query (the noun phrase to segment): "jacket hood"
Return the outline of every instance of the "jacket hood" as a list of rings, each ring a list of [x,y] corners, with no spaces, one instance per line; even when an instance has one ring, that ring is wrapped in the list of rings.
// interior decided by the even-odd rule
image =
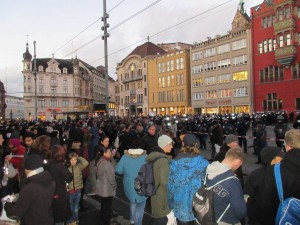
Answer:
[[[196,167],[196,166],[201,164],[204,158],[203,156],[197,154],[187,153],[180,153],[172,162],[176,164],[176,166],[177,166],[185,170],[189,170],[191,168]]]
[[[165,157],[169,159],[170,161],[171,157],[171,156],[166,155],[165,153],[159,152],[155,151],[157,152],[153,152],[148,155],[146,159],[147,162],[154,160],[156,158],[161,157]]]
[[[231,171],[231,168],[228,166],[217,161],[214,161],[216,162],[212,162],[209,166],[208,164],[207,169],[206,171],[208,176],[208,180],[209,178],[210,180],[221,174],[222,174],[228,171]]]
[[[124,153],[125,154],[130,157],[136,158],[146,154],[146,151],[142,149],[128,149],[130,150],[125,150]]]

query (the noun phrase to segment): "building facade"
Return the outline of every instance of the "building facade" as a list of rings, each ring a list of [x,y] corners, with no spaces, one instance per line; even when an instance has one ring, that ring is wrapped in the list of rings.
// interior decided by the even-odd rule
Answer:
[[[300,110],[300,95],[297,90],[300,84],[300,2],[296,0],[274,0],[270,1],[265,0],[261,4],[251,8],[252,24],[253,67],[254,81],[254,98],[255,100],[254,111],[267,111],[285,110],[289,112],[296,110]]]
[[[6,95],[5,98],[6,107],[5,116],[6,119],[23,119],[25,118],[24,107],[24,102],[23,98],[9,95]],[[29,118],[30,121],[33,118]]]
[[[46,120],[74,118],[92,116],[94,103],[94,98],[98,101],[105,92],[105,88],[101,84],[99,89],[93,86],[95,79],[99,77],[103,79],[98,70],[79,59],[67,59],[43,58],[36,59],[36,76],[35,74],[34,61],[28,49],[28,44],[27,42],[26,51],[23,55],[23,69],[22,71],[24,79],[24,93],[25,119],[37,119]]]
[[[192,113],[191,102],[190,63],[190,45],[186,45],[186,50],[178,47],[168,49],[168,52],[164,54],[155,56],[148,60],[148,81],[149,93],[148,97],[149,113],[151,115],[171,115]]]
[[[115,86],[116,92],[117,112],[118,116],[149,115],[148,96],[148,83],[149,79],[148,74],[148,58],[155,55],[160,54],[164,54],[165,52],[162,48],[150,42],[147,42],[135,48],[127,57],[123,59],[121,63],[118,63],[116,70],[117,70],[117,76],[118,78]]]
[[[240,7],[235,14],[232,24],[232,28],[227,34],[222,36],[218,35],[214,38],[209,38],[205,41],[199,43],[195,43],[191,49],[191,86],[192,106],[195,113],[234,113],[251,112],[253,107],[252,102],[252,92],[251,45],[251,32],[250,19],[244,10],[242,2]]]

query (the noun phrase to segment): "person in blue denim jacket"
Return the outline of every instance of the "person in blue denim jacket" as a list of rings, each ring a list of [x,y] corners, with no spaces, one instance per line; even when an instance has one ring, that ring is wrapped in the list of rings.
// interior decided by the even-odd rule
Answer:
[[[183,146],[175,159],[171,161],[170,166],[170,171],[168,185],[168,199],[170,208],[174,211],[175,216],[177,220],[178,225],[186,225],[195,224],[195,218],[192,209],[192,199],[197,190],[201,187],[202,180],[205,174],[203,172],[209,163],[201,154],[200,156],[200,151],[198,148],[200,145],[199,140],[192,134],[185,134],[183,141]]]

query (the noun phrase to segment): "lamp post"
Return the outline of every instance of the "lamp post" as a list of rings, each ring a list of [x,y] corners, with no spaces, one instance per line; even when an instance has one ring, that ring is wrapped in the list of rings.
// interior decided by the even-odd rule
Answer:
[[[108,72],[108,53],[107,42],[107,38],[110,36],[108,32],[107,31],[107,27],[108,29],[109,25],[107,22],[107,18],[109,18],[109,14],[107,14],[106,9],[106,0],[103,0],[103,16],[101,19],[103,22],[103,26],[100,28],[104,31],[104,35],[102,36],[102,40],[104,40],[104,47],[105,65],[105,81],[106,91],[105,95],[106,95],[105,101],[106,107],[106,116],[109,117],[109,91]]]
[[[37,115],[37,79],[36,75],[37,77],[36,72],[37,71],[36,64],[36,41],[33,42],[34,46],[34,63],[33,72],[35,84],[35,117],[34,117],[37,121],[38,116]]]

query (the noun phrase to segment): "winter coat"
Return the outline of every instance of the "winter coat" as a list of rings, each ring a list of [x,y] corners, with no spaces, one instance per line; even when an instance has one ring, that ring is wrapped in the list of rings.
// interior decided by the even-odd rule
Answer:
[[[52,209],[52,203],[55,190],[55,183],[52,177],[48,171],[45,171],[27,178],[26,182],[23,188],[21,189],[18,200],[14,203],[5,203],[4,207],[8,216],[16,216],[20,218],[22,225],[53,225],[54,221]]]
[[[71,173],[66,166],[62,163],[57,162],[50,160],[47,168],[50,173],[52,176],[56,184],[56,187],[54,196],[53,207],[54,221],[58,223],[59,222],[64,222],[68,220],[71,216],[70,205],[69,197],[69,193],[67,192],[66,183],[70,183],[72,181],[73,177]]]
[[[114,166],[111,160],[101,157],[96,166],[96,174],[95,172],[96,177],[96,181],[95,192],[98,196],[105,197],[110,197],[115,195],[116,189],[117,184],[116,183]]]
[[[211,186],[220,181],[228,177],[233,176],[234,178],[229,179],[219,184],[213,188],[214,194],[214,206],[216,221],[220,217],[230,202],[230,206],[220,221],[230,224],[235,224],[240,222],[246,215],[246,204],[243,196],[243,192],[242,187],[239,180],[235,176],[234,172],[226,165],[216,161],[207,166],[206,172],[207,174],[206,182],[207,186]]]
[[[157,144],[158,139],[157,135],[150,135],[148,132],[141,140],[141,148],[147,151],[147,154],[150,154],[152,152],[152,148],[156,146],[158,146],[158,142]]]
[[[10,159],[10,163],[12,163],[14,167],[18,170],[19,173],[21,170],[23,159],[22,157],[13,157]],[[24,156],[26,152],[26,148],[24,146],[20,145],[21,146],[15,147],[12,151],[12,155]]]
[[[221,146],[223,145],[223,128],[218,124],[217,123],[216,127],[214,127],[212,131],[213,139],[213,143],[218,145]]]
[[[124,152],[124,154],[116,166],[115,171],[118,174],[123,174],[123,179],[124,191],[126,196],[132,204],[133,203],[139,203],[145,201],[146,201],[147,198],[143,196],[138,195],[135,190],[134,187],[134,180],[137,176],[141,166],[146,163],[146,160],[145,160],[147,156],[145,151],[141,149],[128,149],[130,150]]]
[[[195,218],[192,209],[192,199],[197,190],[201,187],[201,181],[204,175],[203,172],[209,163],[203,156],[190,153],[180,153],[175,159],[170,161],[170,170],[168,186],[168,199],[170,208],[173,209],[176,218],[183,222],[193,221]]]
[[[155,186],[157,189],[156,194],[151,197],[151,205],[152,213],[153,217],[160,218],[165,216],[169,214],[171,210],[169,207],[167,194],[168,186],[169,168],[170,156],[167,156],[161,148],[157,146],[153,148],[153,152],[149,154],[147,158],[146,159],[147,162],[151,161],[158,157],[165,157],[160,159],[159,159],[154,163],[153,168]]]
[[[275,220],[276,215],[279,204],[279,200],[276,185],[274,173],[274,166],[267,167],[267,169],[263,184],[259,191],[258,198],[258,202],[259,212],[262,214],[259,218],[261,223],[265,225],[273,225]],[[283,195],[284,199],[290,197],[294,197],[300,199],[300,149],[292,149],[287,151],[284,158],[281,162],[281,174],[283,189]]]
[[[85,159],[82,157],[78,157],[78,159],[77,164],[73,166],[69,166],[68,169],[71,173],[73,177],[73,179],[69,184],[69,190],[73,191],[77,190],[81,190],[83,187],[83,179],[82,172],[89,164],[89,162]]]

